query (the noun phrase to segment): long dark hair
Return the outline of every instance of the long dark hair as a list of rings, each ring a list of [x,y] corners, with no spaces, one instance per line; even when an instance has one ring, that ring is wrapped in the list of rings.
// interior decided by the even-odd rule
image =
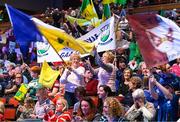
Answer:
[[[96,109],[95,105],[93,101],[90,97],[86,96],[88,97],[82,97],[84,98],[80,101],[80,105],[78,111],[78,115],[82,117],[82,118],[87,120],[88,121],[92,121],[93,120],[96,113]],[[89,116],[85,116],[83,112],[82,111],[81,107],[82,105],[82,101],[84,101],[88,102],[88,103],[90,107],[90,111],[88,115]]]

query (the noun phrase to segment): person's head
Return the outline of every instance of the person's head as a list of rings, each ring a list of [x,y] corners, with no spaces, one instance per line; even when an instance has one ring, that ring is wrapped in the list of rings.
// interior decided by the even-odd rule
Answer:
[[[109,96],[111,96],[112,92],[110,87],[106,85],[100,85],[98,89],[98,94],[99,98],[104,99]]]
[[[129,90],[133,91],[137,89],[142,87],[142,79],[141,78],[137,76],[134,76],[130,78],[129,83]]]
[[[32,78],[38,78],[40,74],[41,68],[38,66],[34,66],[30,68],[30,73]]]
[[[126,68],[125,70],[124,68],[123,75],[125,80],[129,80],[131,78],[132,74],[132,70],[130,68]]]
[[[119,69],[123,69],[123,70],[127,67],[125,58],[122,57],[118,59],[118,64],[117,64]]]
[[[119,99],[117,99],[113,97],[107,97],[104,102],[103,107],[103,114],[104,116],[113,117],[119,117],[123,115],[124,111],[123,112],[124,108],[123,107],[118,100]]]
[[[95,106],[92,99],[89,97],[85,97],[81,100],[80,105],[80,111],[82,114],[82,116],[87,116],[92,113],[95,112]]]
[[[111,51],[107,51],[103,53],[102,57],[102,61],[105,63],[113,63],[115,57],[113,53]]]
[[[22,73],[22,70],[20,66],[16,66],[15,69],[15,73],[17,74],[18,73]]]
[[[81,64],[79,63],[81,58],[79,54],[77,53],[72,53],[70,56],[71,65],[75,67],[77,67]]]
[[[139,65],[140,70],[141,70],[143,75],[146,76],[150,75],[150,71],[145,63],[146,62],[141,62]]]
[[[177,58],[176,61],[177,64],[180,64],[180,58]]]
[[[30,97],[26,97],[28,98],[25,98],[24,102],[24,106],[27,108],[34,108],[35,103],[33,99]]]
[[[68,103],[67,102],[64,98],[60,97],[56,102],[56,111],[59,112],[63,112],[68,110]]]
[[[43,87],[40,83],[39,85],[39,88],[37,90],[36,95],[39,102],[41,102],[46,99],[48,98],[48,93],[47,88]]]
[[[18,86],[19,85],[23,82],[23,78],[22,74],[18,73],[15,75],[15,82]]]
[[[1,100],[0,102],[0,113],[4,114],[5,108],[4,104]]]
[[[79,85],[76,89],[75,87],[75,95],[78,100],[82,100],[82,98],[86,96],[86,91],[84,87],[80,86]]]
[[[132,94],[133,100],[136,107],[139,108],[140,107],[138,103],[139,101],[144,102],[145,102],[145,98],[144,91],[141,89],[136,89]]]
[[[91,71],[92,70],[86,69],[85,72],[84,76],[86,80],[87,79],[89,80],[92,79],[94,75],[93,74]]]

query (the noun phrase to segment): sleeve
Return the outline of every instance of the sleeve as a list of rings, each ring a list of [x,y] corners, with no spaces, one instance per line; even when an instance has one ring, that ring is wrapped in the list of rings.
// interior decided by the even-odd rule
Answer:
[[[68,70],[66,68],[62,75],[60,79],[60,83],[61,83],[65,84],[67,81],[68,74],[67,73]]]
[[[104,64],[99,55],[97,51],[95,51],[95,59],[98,65],[108,72],[111,73],[113,71],[113,67],[112,66],[108,64]]]
[[[152,120],[154,118],[156,111],[153,105],[154,104],[148,104],[148,106],[146,107],[144,106],[141,108],[140,109],[143,114],[143,116],[149,120]]]

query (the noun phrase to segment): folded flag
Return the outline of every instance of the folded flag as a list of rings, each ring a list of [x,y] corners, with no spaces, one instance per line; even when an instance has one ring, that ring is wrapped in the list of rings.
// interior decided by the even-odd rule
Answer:
[[[60,74],[60,72],[52,69],[45,60],[42,66],[40,75],[39,82],[40,83],[45,87],[49,88],[53,88],[52,87],[57,78]]]
[[[133,29],[134,33],[135,31],[137,41],[142,55],[146,63],[149,67],[151,67],[163,64],[173,60],[180,57],[180,28],[171,20],[163,17],[159,15],[153,14],[141,14],[137,15],[129,15],[128,18],[130,24]]]

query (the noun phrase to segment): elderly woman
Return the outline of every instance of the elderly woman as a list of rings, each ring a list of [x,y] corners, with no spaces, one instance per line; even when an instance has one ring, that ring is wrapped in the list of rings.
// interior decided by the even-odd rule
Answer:
[[[124,121],[126,120],[122,117],[124,112],[124,111],[123,107],[118,100],[119,99],[117,99],[113,97],[107,97],[104,102],[103,109],[103,116],[101,117],[100,122],[115,122],[119,121],[118,122]]]
[[[68,102],[69,107],[70,106],[73,106],[77,101],[77,100],[74,93],[76,87],[80,86],[84,86],[85,84],[84,80],[84,76],[85,68],[81,66],[80,65],[80,55],[76,53],[72,53],[70,57],[71,65],[71,66],[66,68],[62,75],[60,79],[60,83],[65,84],[65,98]]]
[[[135,90],[132,94],[134,103],[131,107],[126,113],[125,116],[128,120],[133,121],[149,121],[153,120],[153,119],[155,116],[156,111],[153,104],[149,102],[148,103],[145,99],[144,92],[142,89],[139,89]]]
[[[113,65],[114,59],[115,57],[113,53],[109,51],[104,52],[102,56],[102,57],[101,59],[98,53],[96,48],[94,48],[94,51],[95,59],[99,67],[100,68],[98,68],[94,70],[93,69],[91,66],[91,70],[93,70],[95,75],[96,73],[98,77],[99,82],[98,85],[98,86],[103,85],[107,85],[111,88],[112,92],[116,92],[115,79],[116,79],[115,75],[117,68]]]

